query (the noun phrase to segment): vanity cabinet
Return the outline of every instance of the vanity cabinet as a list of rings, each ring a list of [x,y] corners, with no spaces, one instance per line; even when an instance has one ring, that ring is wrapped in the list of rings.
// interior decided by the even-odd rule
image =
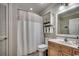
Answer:
[[[61,49],[60,45],[59,45],[55,43],[49,42],[48,47],[48,55],[51,56],[56,56],[61,55]]]
[[[48,55],[51,56],[72,56],[79,55],[79,49],[74,48],[60,44],[53,42],[48,41]]]

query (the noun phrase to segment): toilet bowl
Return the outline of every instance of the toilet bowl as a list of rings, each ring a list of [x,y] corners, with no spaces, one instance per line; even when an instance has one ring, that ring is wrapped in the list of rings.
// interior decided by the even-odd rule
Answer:
[[[44,53],[42,53],[48,49],[48,38],[45,38],[45,44],[38,45],[39,56],[44,56]]]
[[[38,46],[39,56],[43,56],[44,54],[42,53],[48,49],[48,45],[44,44],[42,44]]]

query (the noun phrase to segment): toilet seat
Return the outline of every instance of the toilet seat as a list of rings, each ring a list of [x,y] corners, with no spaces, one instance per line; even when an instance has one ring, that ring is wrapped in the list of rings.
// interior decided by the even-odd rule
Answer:
[[[38,46],[38,48],[43,49],[44,48],[48,48],[48,45],[44,44],[42,44]]]

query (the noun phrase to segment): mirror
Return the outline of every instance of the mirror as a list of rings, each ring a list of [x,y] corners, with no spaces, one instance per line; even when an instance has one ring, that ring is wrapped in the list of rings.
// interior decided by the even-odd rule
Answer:
[[[75,35],[79,35],[79,6],[76,6],[76,7],[69,9],[66,10],[66,8],[64,12],[61,12],[57,14],[57,22],[56,20],[57,24],[57,34],[64,34]]]

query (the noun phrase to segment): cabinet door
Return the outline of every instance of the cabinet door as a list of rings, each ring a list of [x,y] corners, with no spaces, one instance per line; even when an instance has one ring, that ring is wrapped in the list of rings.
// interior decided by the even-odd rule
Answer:
[[[71,48],[66,46],[62,46],[62,55],[64,56],[68,56],[72,55],[72,49]]]
[[[79,56],[79,49],[73,49],[73,56]]]
[[[48,50],[48,55],[51,56],[58,56],[58,49],[55,47],[49,47]]]
[[[61,46],[58,44],[53,42],[49,42],[48,45],[49,46],[48,49],[48,55],[51,56],[61,56]]]

